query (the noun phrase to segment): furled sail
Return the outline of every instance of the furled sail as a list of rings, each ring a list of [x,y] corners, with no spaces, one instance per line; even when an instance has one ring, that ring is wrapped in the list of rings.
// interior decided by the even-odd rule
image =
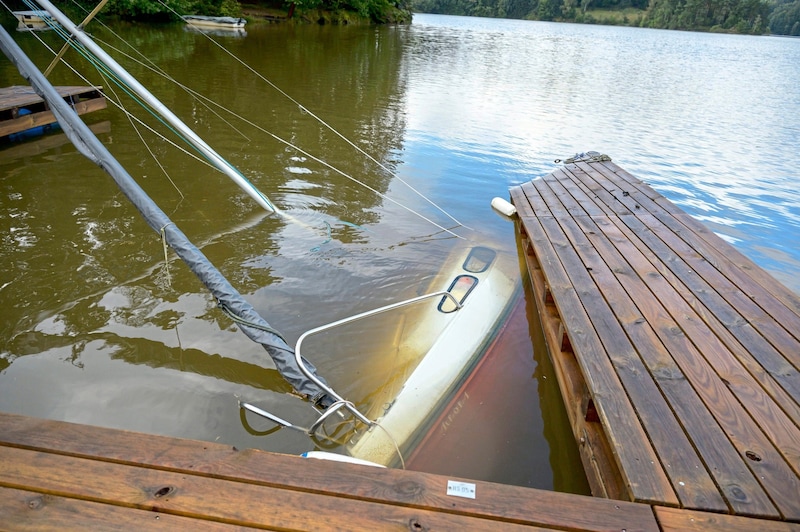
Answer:
[[[49,105],[66,135],[81,153],[108,173],[114,180],[123,193],[139,211],[150,227],[159,234],[209,290],[222,308],[234,315],[241,330],[252,340],[262,345],[274,362],[278,370],[294,389],[325,409],[333,403],[333,399],[313,380],[308,378],[299,368],[292,349],[283,339],[238,292],[204,255],[151,199],[59,95],[54,88],[4,29],[0,26],[0,48],[34,89]],[[314,366],[304,359],[306,369],[315,374]],[[317,376],[318,382],[326,382]]]

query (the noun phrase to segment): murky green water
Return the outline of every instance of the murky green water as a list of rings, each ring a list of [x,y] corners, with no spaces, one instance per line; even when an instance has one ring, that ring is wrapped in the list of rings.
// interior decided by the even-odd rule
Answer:
[[[800,41],[418,15],[411,26],[374,28],[250,25],[244,37],[207,37],[172,26],[114,25],[113,30],[176,80],[259,127],[203,105],[167,80],[111,48],[106,49],[297,222],[265,214],[226,178],[130,121],[115,107],[86,117],[102,141],[166,212],[290,344],[306,329],[424,292],[453,248],[464,245],[406,208],[449,228],[455,223],[400,182],[409,183],[469,227],[456,231],[472,242],[489,242],[516,260],[513,227],[489,209],[492,196],[507,196],[507,187],[551,171],[553,159],[592,149],[605,152],[707,223],[797,290],[799,209],[792,158],[800,135]],[[315,447],[304,435],[283,429],[266,437],[249,432],[240,420],[236,397],[247,399],[283,417],[307,425],[313,418],[308,405],[293,395],[259,346],[251,344],[217,308],[200,283],[172,256],[167,270],[161,243],[116,188],[110,178],[55,135],[39,141],[0,147],[0,411],[296,453]],[[563,451],[571,437],[541,347],[534,353],[528,338],[536,335],[523,325],[507,375],[497,386],[518,387],[517,400],[495,415],[484,432],[503,434],[503,448],[487,447],[485,468],[471,459],[448,467],[449,474],[573,491],[585,490],[576,453]],[[315,344],[308,356],[343,396],[369,395],[389,375],[372,349],[391,327],[384,322],[359,324]],[[279,87],[389,169],[381,169],[271,86]],[[66,59],[112,96],[120,91],[72,51]],[[13,35],[42,69],[52,57],[31,34]],[[108,29],[91,28],[100,42],[132,54]],[[50,77],[55,84],[84,84],[61,65]],[[10,63],[1,58],[2,85],[23,83]],[[273,134],[344,172],[349,178],[274,139]],[[126,96],[122,102],[146,122],[165,131]],[[53,47],[61,46],[54,31],[40,36]],[[525,425],[526,431],[506,431],[510,424]]]

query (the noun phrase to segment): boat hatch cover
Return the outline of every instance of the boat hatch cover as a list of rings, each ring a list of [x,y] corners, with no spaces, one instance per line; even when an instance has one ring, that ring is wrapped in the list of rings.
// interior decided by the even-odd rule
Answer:
[[[452,294],[458,302],[459,305],[462,305],[470,293],[478,284],[478,279],[470,275],[458,275],[453,281],[447,291]],[[450,313],[457,310],[457,306],[451,298],[444,296],[438,306],[438,310],[444,313]]]
[[[494,250],[484,247],[477,246],[473,248],[467,257],[462,267],[466,271],[472,273],[481,273],[487,270],[496,257],[496,253]]]

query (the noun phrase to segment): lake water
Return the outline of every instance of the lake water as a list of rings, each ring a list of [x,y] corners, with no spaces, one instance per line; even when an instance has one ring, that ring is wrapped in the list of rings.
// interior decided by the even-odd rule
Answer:
[[[800,144],[800,39],[737,36],[417,14],[408,27],[298,27],[250,24],[246,36],[206,38],[181,27],[115,24],[113,30],[172,77],[262,128],[229,118],[235,129],[173,84],[119,52],[108,50],[216,149],[301,224],[266,214],[225,178],[140,127],[138,132],[116,107],[85,117],[114,155],[263,316],[292,342],[307,329],[414,295],[434,278],[449,251],[463,244],[409,210],[450,228],[454,222],[403,184],[407,182],[466,226],[455,230],[468,241],[486,241],[517,258],[513,226],[489,209],[493,196],[508,197],[508,187],[553,171],[557,160],[590,150],[603,152],[709,226],[790,287],[800,293],[800,200],[796,152]],[[309,406],[294,395],[257,346],[248,341],[217,309],[201,284],[177,261],[165,271],[162,244],[104,174],[55,135],[36,142],[0,146],[0,306],[0,411],[295,453],[315,448],[305,435],[285,430],[262,436],[242,425],[235,398],[241,397],[295,422],[309,423]],[[456,476],[578,492],[587,490],[553,376],[540,341],[534,351],[537,318],[528,298],[528,318],[511,324],[517,338],[498,374],[496,388],[510,399],[489,418],[470,420],[479,434],[460,443],[476,451],[467,458],[454,448],[451,460],[428,469]],[[344,396],[358,395],[369,379],[358,343],[375,332],[365,325],[332,338],[309,358]],[[31,34],[14,32],[14,37],[43,70],[52,56]],[[382,170],[270,85],[280,88],[388,168]],[[111,96],[120,92],[72,51],[66,59]],[[265,129],[382,193],[376,194],[274,139]],[[126,47],[109,29],[93,24],[92,35],[118,50]],[[53,84],[85,84],[62,65],[51,74]],[[0,63],[1,85],[24,83],[4,57]],[[52,47],[61,46],[55,31],[39,35]],[[154,125],[127,97],[124,105]],[[163,167],[153,161],[140,135]]]

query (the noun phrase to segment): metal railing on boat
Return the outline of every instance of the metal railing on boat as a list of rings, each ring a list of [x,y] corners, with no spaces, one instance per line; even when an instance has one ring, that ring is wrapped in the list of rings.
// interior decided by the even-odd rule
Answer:
[[[251,404],[239,401],[240,407],[282,426],[304,432],[315,438],[320,427],[335,413],[342,415],[341,409],[349,411],[355,418],[370,427],[376,423],[359,411],[352,402],[346,400],[320,379],[306,365],[301,353],[301,346],[308,337],[347,324],[418,303],[422,301],[434,298],[450,299],[454,305],[456,311],[462,309],[463,305],[449,290],[442,290],[384,306],[351,316],[311,329],[303,333],[298,339],[295,346],[295,357],[298,366],[305,376],[314,382],[331,397],[336,401],[324,410],[316,421],[308,428],[298,426]]]

